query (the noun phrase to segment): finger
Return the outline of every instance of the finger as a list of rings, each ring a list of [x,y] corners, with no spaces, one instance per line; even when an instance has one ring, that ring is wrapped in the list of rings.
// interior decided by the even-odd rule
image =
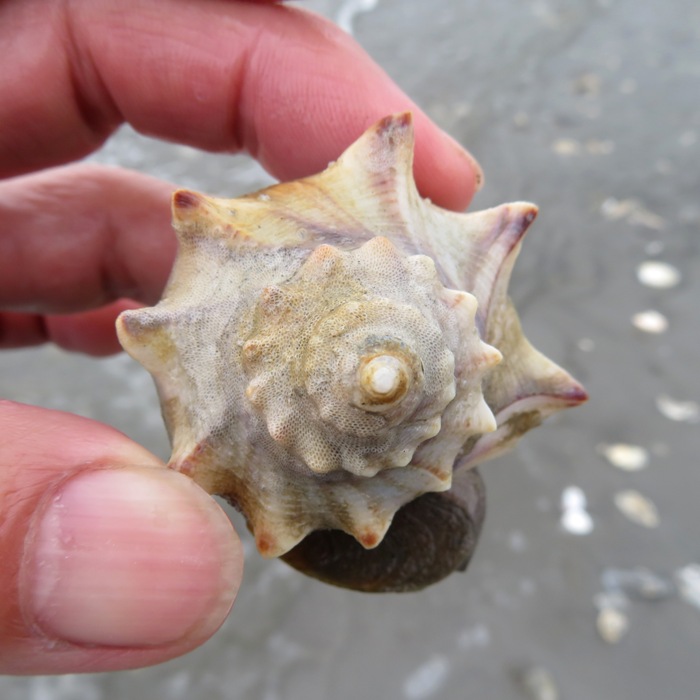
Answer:
[[[173,186],[150,177],[114,168],[82,164],[0,182],[0,221],[5,234],[0,236],[0,308],[35,313],[66,313],[99,307],[121,298],[137,299],[144,303],[155,303],[160,296],[174,259],[176,240],[170,225],[170,199]],[[5,317],[3,334],[6,344],[10,342],[11,323],[21,324],[25,333],[38,333],[40,337],[47,332],[39,318],[33,327],[29,320]]]
[[[0,404],[0,465],[4,471],[0,487],[0,558],[0,673],[26,674],[102,671],[152,665],[185,653],[209,638],[225,618],[239,585],[242,568],[242,550],[228,520],[215,502],[189,479],[164,467],[155,457],[110,428],[76,416],[4,402]]]
[[[142,132],[212,150],[248,151],[279,179],[290,179],[320,171],[375,121],[391,112],[414,111],[417,143],[415,165],[418,189],[438,205],[461,210],[470,201],[480,175],[474,160],[451,139],[438,129],[347,34],[321,18],[302,10],[279,5],[210,0],[189,4],[173,0],[54,3],[47,0],[15,0],[0,5],[0,24],[5,64],[14,68],[0,73],[0,124],[0,177],[75,159],[95,149],[125,119]],[[38,45],[50,46],[56,50],[36,52]]]
[[[32,346],[50,342],[68,351],[81,352],[100,357],[118,353],[122,349],[115,332],[116,317],[124,310],[139,308],[140,304],[129,300],[120,300],[98,309],[81,313],[58,315],[0,313],[0,349],[8,349]]]
[[[46,341],[51,342],[66,350],[76,352],[84,352],[94,356],[106,356],[120,352],[121,348],[115,333],[115,324],[117,316],[123,311],[138,308],[142,305],[130,300],[123,299],[92,311],[74,314],[50,316],[45,317]]]

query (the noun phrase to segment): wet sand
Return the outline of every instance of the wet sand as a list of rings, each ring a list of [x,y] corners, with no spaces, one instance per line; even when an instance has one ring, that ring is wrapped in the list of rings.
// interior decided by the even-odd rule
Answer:
[[[557,417],[524,438],[516,452],[481,467],[488,491],[488,516],[480,547],[468,571],[416,595],[369,596],[332,589],[258,556],[248,536],[246,580],[232,616],[211,642],[182,659],[145,671],[59,678],[0,679],[2,700],[240,699],[244,700],[467,699],[490,700],[691,699],[700,695],[700,600],[692,604],[693,562],[700,562],[699,478],[700,364],[698,360],[700,277],[700,5],[694,0],[644,4],[628,0],[506,0],[494,4],[469,0],[338,2],[305,3],[345,22],[376,60],[436,121],[475,153],[486,171],[486,186],[472,205],[481,209],[508,200],[534,200],[541,214],[528,235],[515,271],[511,292],[532,343],[573,372],[591,392],[589,405]],[[113,424],[165,458],[169,453],[150,378],[126,356],[94,361],[48,348],[0,355],[0,393],[8,398],[76,412]],[[209,155],[144,139],[125,128],[95,159],[125,165],[213,193],[240,194],[270,182],[262,170],[244,159]],[[632,490],[640,495],[625,515],[619,493]],[[562,493],[567,505],[589,515],[562,520]]]

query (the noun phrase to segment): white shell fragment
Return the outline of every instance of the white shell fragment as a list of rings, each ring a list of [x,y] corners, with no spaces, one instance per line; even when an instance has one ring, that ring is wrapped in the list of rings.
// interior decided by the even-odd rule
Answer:
[[[450,666],[449,659],[443,655],[436,654],[427,661],[412,672],[405,681],[403,687],[404,697],[408,700],[421,700],[432,697],[443,687],[448,678],[450,670]]]
[[[659,411],[668,419],[679,422],[695,423],[700,422],[700,404],[692,400],[678,400],[666,395],[661,395],[656,398],[656,405]]]
[[[575,535],[588,535],[594,530],[594,523],[592,518],[586,509],[587,505],[586,497],[583,491],[579,487],[571,486],[563,490],[561,497],[561,527],[568,532]]]
[[[654,528],[658,526],[660,521],[657,509],[652,501],[635,490],[624,490],[615,494],[614,499],[615,504],[620,512],[633,522],[639,525],[649,528]]]
[[[596,620],[596,626],[598,633],[603,641],[609,644],[615,644],[620,642],[627,632],[629,627],[629,621],[625,613],[620,609],[613,607],[604,607],[599,610]]]
[[[349,34],[353,35],[354,23],[357,16],[361,14],[371,12],[376,6],[379,0],[345,0],[338,11],[336,18],[336,24]]]
[[[661,230],[665,228],[666,222],[663,218],[652,212],[639,200],[632,198],[620,200],[613,197],[609,197],[603,201],[601,208],[601,212],[605,218],[611,221],[615,221],[622,220],[631,225],[644,227],[654,230]]]
[[[643,332],[651,334],[659,334],[663,333],[667,330],[669,325],[668,320],[663,314],[655,310],[646,310],[633,315],[631,320],[634,327]]]
[[[580,154],[582,150],[582,147],[580,142],[574,139],[568,138],[561,138],[554,141],[551,145],[553,152],[560,156],[575,156]]]
[[[605,444],[598,446],[598,450],[607,460],[612,465],[624,471],[638,471],[645,468],[649,462],[649,454],[647,450],[641,446],[623,443],[614,443],[616,444],[605,445]]]
[[[681,599],[699,609],[700,609],[700,564],[692,563],[675,571],[675,577]]]
[[[412,177],[413,132],[410,114],[386,117],[370,129],[322,173],[235,199],[219,199],[183,189],[173,195],[173,224],[179,240],[178,256],[167,287],[158,306],[122,313],[117,324],[121,345],[154,375],[173,450],[168,466],[191,476],[209,492],[223,495],[243,513],[263,556],[283,556],[314,531],[341,530],[369,550],[380,545],[398,509],[422,495],[449,491],[455,469],[467,469],[504,451],[551,413],[586,400],[585,391],[571,376],[532,347],[523,334],[506,289],[524,233],[537,214],[535,205],[520,202],[462,215],[438,208],[419,195]]]
[[[613,590],[598,594],[594,599],[594,603],[598,611],[596,619],[596,628],[601,639],[609,644],[616,644],[625,636],[629,627],[629,621],[625,611],[628,606],[628,601],[624,593],[618,590]]]
[[[540,666],[533,666],[522,671],[519,675],[520,684],[529,700],[559,700],[560,696],[559,690],[551,673],[546,669]]]
[[[658,289],[668,289],[677,286],[681,280],[681,274],[679,270],[670,264],[661,261],[651,260],[641,263],[637,269],[637,278],[640,283],[646,286]]]

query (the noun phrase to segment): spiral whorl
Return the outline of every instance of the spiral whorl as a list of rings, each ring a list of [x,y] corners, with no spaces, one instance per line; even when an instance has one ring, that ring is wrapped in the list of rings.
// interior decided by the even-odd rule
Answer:
[[[253,333],[243,347],[243,361],[249,380],[247,395],[264,420],[272,438],[313,472],[324,474],[341,468],[362,476],[374,475],[381,469],[408,465],[418,445],[440,432],[442,412],[455,396],[455,358],[447,342],[450,305],[434,293],[441,288],[433,265],[421,256],[403,257],[388,240],[376,237],[355,251],[342,251],[326,244],[316,249],[288,283],[264,290],[256,309]]]

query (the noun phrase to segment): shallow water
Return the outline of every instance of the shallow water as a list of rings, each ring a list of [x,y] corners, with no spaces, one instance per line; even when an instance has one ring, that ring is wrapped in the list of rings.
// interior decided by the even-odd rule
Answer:
[[[219,700],[489,699],[691,698],[699,695],[700,594],[691,563],[700,561],[698,451],[700,244],[700,5],[694,0],[642,3],[631,0],[459,0],[316,1],[303,3],[342,21],[395,80],[441,125],[478,155],[488,182],[473,204],[479,208],[510,200],[534,200],[542,211],[526,241],[514,275],[512,293],[532,342],[583,380],[592,397],[587,406],[558,416],[522,440],[517,452],[482,467],[490,504],[482,542],[468,571],[419,594],[373,597],[336,590],[302,577],[280,563],[261,561],[248,539],[246,580],[231,618],[211,642],[187,657],[155,668],[126,673],[27,679],[0,678],[2,700],[121,700],[128,698]],[[43,348],[0,356],[0,392],[8,398],[81,413],[116,426],[165,458],[168,449],[149,377],[126,356],[98,361]],[[246,159],[210,155],[151,141],[124,128],[96,158],[129,166],[207,191],[236,194],[268,184],[268,176]],[[562,494],[572,486],[582,493],[594,528],[587,535],[562,528]],[[615,494],[634,489],[653,504],[659,517],[656,528],[636,524],[615,507]],[[643,566],[670,586],[668,596],[646,597],[609,583],[647,578],[628,573]],[[613,646],[602,640],[596,627],[602,601],[626,617],[627,630]],[[647,261],[664,262],[678,273],[678,284],[662,286],[640,282],[639,267]],[[643,467],[627,470],[609,458],[611,444],[642,449]],[[651,333],[632,318],[650,309],[664,315],[668,328]]]

